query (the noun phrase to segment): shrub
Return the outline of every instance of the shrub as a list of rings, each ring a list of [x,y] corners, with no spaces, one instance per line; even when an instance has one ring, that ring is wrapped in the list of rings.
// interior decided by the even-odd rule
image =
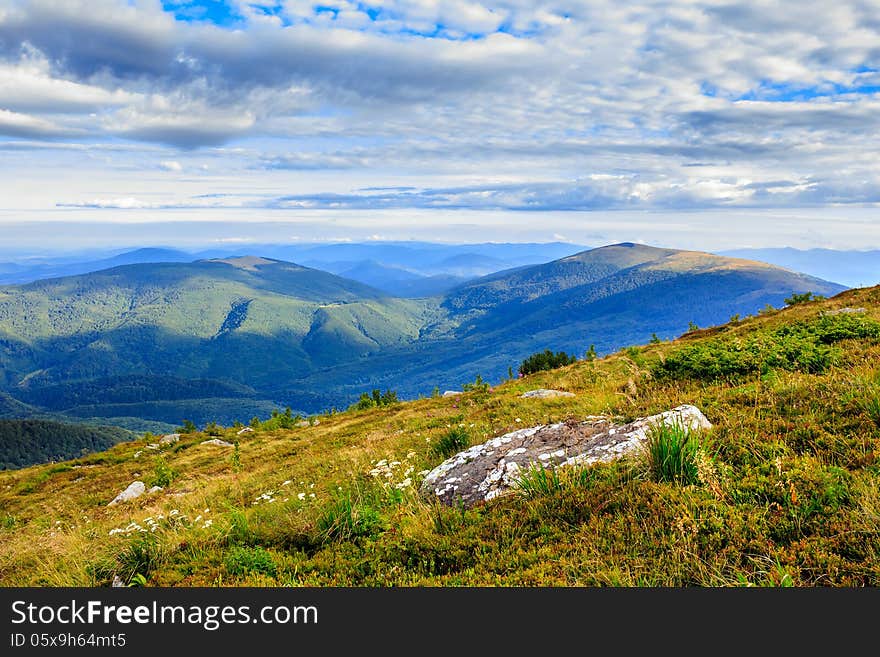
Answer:
[[[696,484],[699,480],[697,458],[700,447],[698,436],[679,422],[670,425],[665,423],[652,426],[648,433],[648,438],[645,448],[646,465],[651,478],[658,482],[675,483],[686,485]]]
[[[432,451],[435,455],[447,458],[469,447],[470,443],[470,436],[466,429],[462,427],[453,427],[447,433],[442,436],[434,446]]]
[[[178,427],[176,430],[177,433],[188,434],[196,433],[198,430],[195,424],[190,420],[184,418],[182,426]]]
[[[783,326],[775,330],[760,332],[744,338],[717,339],[684,346],[671,353],[653,368],[653,374],[660,379],[694,379],[709,380],[728,379],[755,373],[763,374],[775,369],[819,374],[833,364],[838,356],[833,344],[846,339],[875,339],[880,337],[880,323],[865,317],[850,315],[827,315],[816,319]]]
[[[275,577],[277,573],[277,567],[270,553],[260,547],[233,546],[226,555],[225,566],[228,573],[234,576],[240,576],[252,573],[259,573]]]
[[[819,295],[815,295],[809,291],[801,294],[793,293],[791,297],[785,299],[784,301],[786,305],[791,306],[824,299],[826,297]]]
[[[383,393],[378,389],[373,389],[371,393],[364,392],[360,396],[359,401],[353,406],[357,410],[365,410],[371,408],[385,406],[389,406],[399,401],[396,391],[387,390]]]
[[[154,469],[154,475],[150,482],[150,486],[158,486],[164,488],[168,487],[178,475],[177,471],[170,467],[167,463],[164,457],[160,456],[156,458]]]
[[[574,363],[577,359],[573,356],[561,351],[555,353],[548,349],[547,350],[533,354],[524,360],[519,367],[520,374],[525,375],[532,374],[541,371],[554,369]]]
[[[206,424],[204,431],[207,435],[212,436],[221,436],[223,432],[223,427],[212,421]]]
[[[481,375],[477,375],[475,381],[471,383],[467,383],[463,385],[463,391],[466,392],[487,392],[489,389],[489,383],[484,381]]]

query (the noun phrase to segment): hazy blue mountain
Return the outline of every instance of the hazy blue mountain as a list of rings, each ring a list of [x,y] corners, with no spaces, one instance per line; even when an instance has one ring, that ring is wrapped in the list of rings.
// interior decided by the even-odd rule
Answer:
[[[92,272],[128,264],[171,262],[189,262],[195,259],[191,254],[179,250],[164,248],[141,248],[119,254],[111,257],[94,260],[89,259],[69,261],[66,257],[57,261],[40,262],[36,264],[4,263],[0,264],[0,284],[26,283],[42,279],[63,277]]]
[[[467,282],[433,298],[401,299],[358,281],[292,263],[256,256],[233,257],[182,263],[132,264],[75,276],[0,288],[0,388],[6,413],[52,413],[71,418],[109,418],[121,426],[131,426],[131,418],[170,424],[183,420],[231,422],[269,413],[276,406],[307,412],[348,405],[364,390],[388,386],[409,397],[427,393],[434,387],[455,388],[479,375],[495,381],[533,352],[549,348],[582,355],[593,343],[600,353],[648,340],[653,333],[669,338],[685,331],[691,321],[704,327],[758,311],[768,303],[778,307],[795,291],[832,295],[844,287],[767,264],[697,252],[661,249],[627,243],[576,253],[541,264],[520,266]],[[427,279],[404,269],[357,260],[347,273],[397,286],[424,284]]]
[[[880,250],[867,251],[819,249],[800,250],[792,248],[769,248],[765,249],[745,249],[723,252],[724,255],[759,260],[842,284],[851,287],[866,287],[880,283]]]

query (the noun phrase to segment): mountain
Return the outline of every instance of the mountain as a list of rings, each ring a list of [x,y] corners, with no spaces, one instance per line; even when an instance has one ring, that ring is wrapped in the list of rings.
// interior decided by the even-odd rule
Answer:
[[[375,261],[370,260],[352,264],[350,267],[339,267],[340,271],[334,272],[343,277],[369,285],[383,291],[390,295],[405,298],[419,298],[441,295],[466,281],[467,277],[442,274],[432,275],[424,275],[403,268],[387,266]]]
[[[254,424],[253,433],[239,435],[236,427],[183,434],[178,442],[148,449],[155,437],[120,443],[106,451],[67,462],[0,472],[0,586],[109,586],[115,579],[155,586],[644,586],[880,587],[878,468],[880,464],[880,289],[856,290],[688,334],[678,340],[631,347],[611,355],[456,395],[315,415],[301,426],[281,427],[279,418]],[[650,459],[651,450],[617,463],[574,467],[547,474],[543,460],[519,471],[520,490],[470,509],[431,503],[417,494],[425,474],[460,449],[527,428],[559,422],[566,431],[598,415],[620,422],[659,413],[682,404],[695,404],[714,426],[705,433],[653,432],[654,455],[666,444],[666,458]],[[112,507],[106,505],[134,481],[164,489]],[[572,395],[547,399],[522,397],[535,389],[559,389]],[[238,449],[202,443],[214,437],[240,444]]]
[[[130,425],[130,417],[175,425],[185,418],[198,422],[245,420],[286,406],[303,413],[347,405],[374,387],[393,389],[406,398],[429,393],[434,387],[459,388],[479,375],[496,381],[532,353],[549,348],[581,355],[593,344],[600,354],[648,340],[654,333],[664,338],[684,333],[691,324],[716,325],[736,314],[753,315],[769,304],[779,307],[793,293],[835,294],[843,287],[766,264],[696,252],[661,249],[627,243],[582,252],[547,263],[516,268],[465,283],[440,296],[422,299],[397,299],[363,283],[291,263],[250,255],[193,262],[127,265],[89,274],[0,288],[0,387],[13,401],[31,405],[37,412]]]
[[[865,251],[820,249],[801,250],[790,248],[770,248],[766,249],[743,249],[725,252],[724,255],[759,260],[843,284],[852,287],[862,287],[877,284],[880,280],[880,250],[869,250]]]
[[[59,262],[43,262],[29,265],[17,263],[0,263],[0,284],[26,283],[42,279],[61,277],[93,272],[128,264],[172,262],[189,262],[195,259],[191,254],[179,250],[164,248],[140,248],[110,257],[93,260],[87,259],[70,261],[63,259]]]
[[[0,386],[16,398],[32,400],[46,410],[77,416],[139,416],[152,420],[177,422],[193,412],[193,404],[172,396],[181,379],[204,379],[193,386],[192,400],[209,399],[215,409],[226,400],[248,398],[246,403],[228,401],[227,408],[245,412],[242,420],[275,407],[275,401],[264,392],[278,382],[297,378],[323,367],[355,359],[399,343],[415,340],[424,321],[425,304],[390,298],[373,288],[323,272],[256,256],[196,262],[127,265],[85,275],[40,281],[16,287],[0,287]],[[136,377],[136,385],[112,383],[102,399],[73,399],[72,391],[112,377]],[[217,380],[260,389],[264,393],[230,394]],[[145,402],[176,402],[158,407],[145,407]]]

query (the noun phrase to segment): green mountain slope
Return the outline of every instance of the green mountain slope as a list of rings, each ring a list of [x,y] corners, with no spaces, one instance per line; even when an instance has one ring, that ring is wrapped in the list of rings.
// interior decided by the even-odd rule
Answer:
[[[418,338],[426,303],[389,298],[373,288],[323,272],[265,258],[245,257],[190,263],[137,264],[84,275],[0,288],[0,385],[21,401],[29,400],[51,411],[74,410],[82,404],[49,392],[57,387],[90,387],[88,382],[121,376],[140,377],[133,387],[140,391],[121,398],[92,399],[84,404],[94,411],[96,402],[124,404],[173,399],[180,379],[211,379],[264,389],[271,383],[303,376],[316,369],[345,360],[355,360],[382,349]],[[225,392],[197,389],[189,399],[231,397]],[[167,422],[171,408],[146,417]],[[247,418],[274,402],[264,397]],[[260,397],[252,390],[246,397]]]
[[[84,275],[0,288],[0,387],[20,401],[72,417],[137,417],[167,423],[216,417],[221,399],[231,400],[221,418],[246,420],[275,406],[310,412],[351,404],[365,390],[375,387],[392,388],[407,398],[428,393],[433,387],[458,388],[478,375],[495,381],[533,352],[549,348],[581,354],[593,343],[601,354],[649,339],[654,332],[664,338],[682,334],[692,321],[702,326],[719,324],[735,314],[753,314],[769,303],[778,307],[793,293],[835,294],[843,287],[765,264],[695,252],[622,244],[582,252],[553,262],[509,270],[458,286],[444,297],[416,300],[391,298],[363,284],[290,263],[252,256],[185,263],[137,264]],[[74,400],[71,390],[95,389],[95,381],[108,382],[108,395]],[[181,386],[180,380],[203,380],[244,387],[248,392],[216,390],[216,384]],[[135,377],[134,385],[110,383],[116,377]],[[188,395],[165,393],[187,388]]]

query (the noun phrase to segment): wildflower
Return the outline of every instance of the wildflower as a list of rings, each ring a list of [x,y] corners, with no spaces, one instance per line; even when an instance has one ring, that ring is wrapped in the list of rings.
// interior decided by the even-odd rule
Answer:
[[[313,493],[310,493],[309,496],[310,498],[315,499],[316,497],[317,496]]]
[[[291,480],[286,480],[281,484],[282,488],[284,486],[290,485],[292,483]]]
[[[213,523],[213,520],[209,519],[204,522],[203,527],[205,529],[209,528]]]
[[[300,493],[298,493],[297,497],[300,501],[304,501],[306,497],[306,494],[302,492]]]

